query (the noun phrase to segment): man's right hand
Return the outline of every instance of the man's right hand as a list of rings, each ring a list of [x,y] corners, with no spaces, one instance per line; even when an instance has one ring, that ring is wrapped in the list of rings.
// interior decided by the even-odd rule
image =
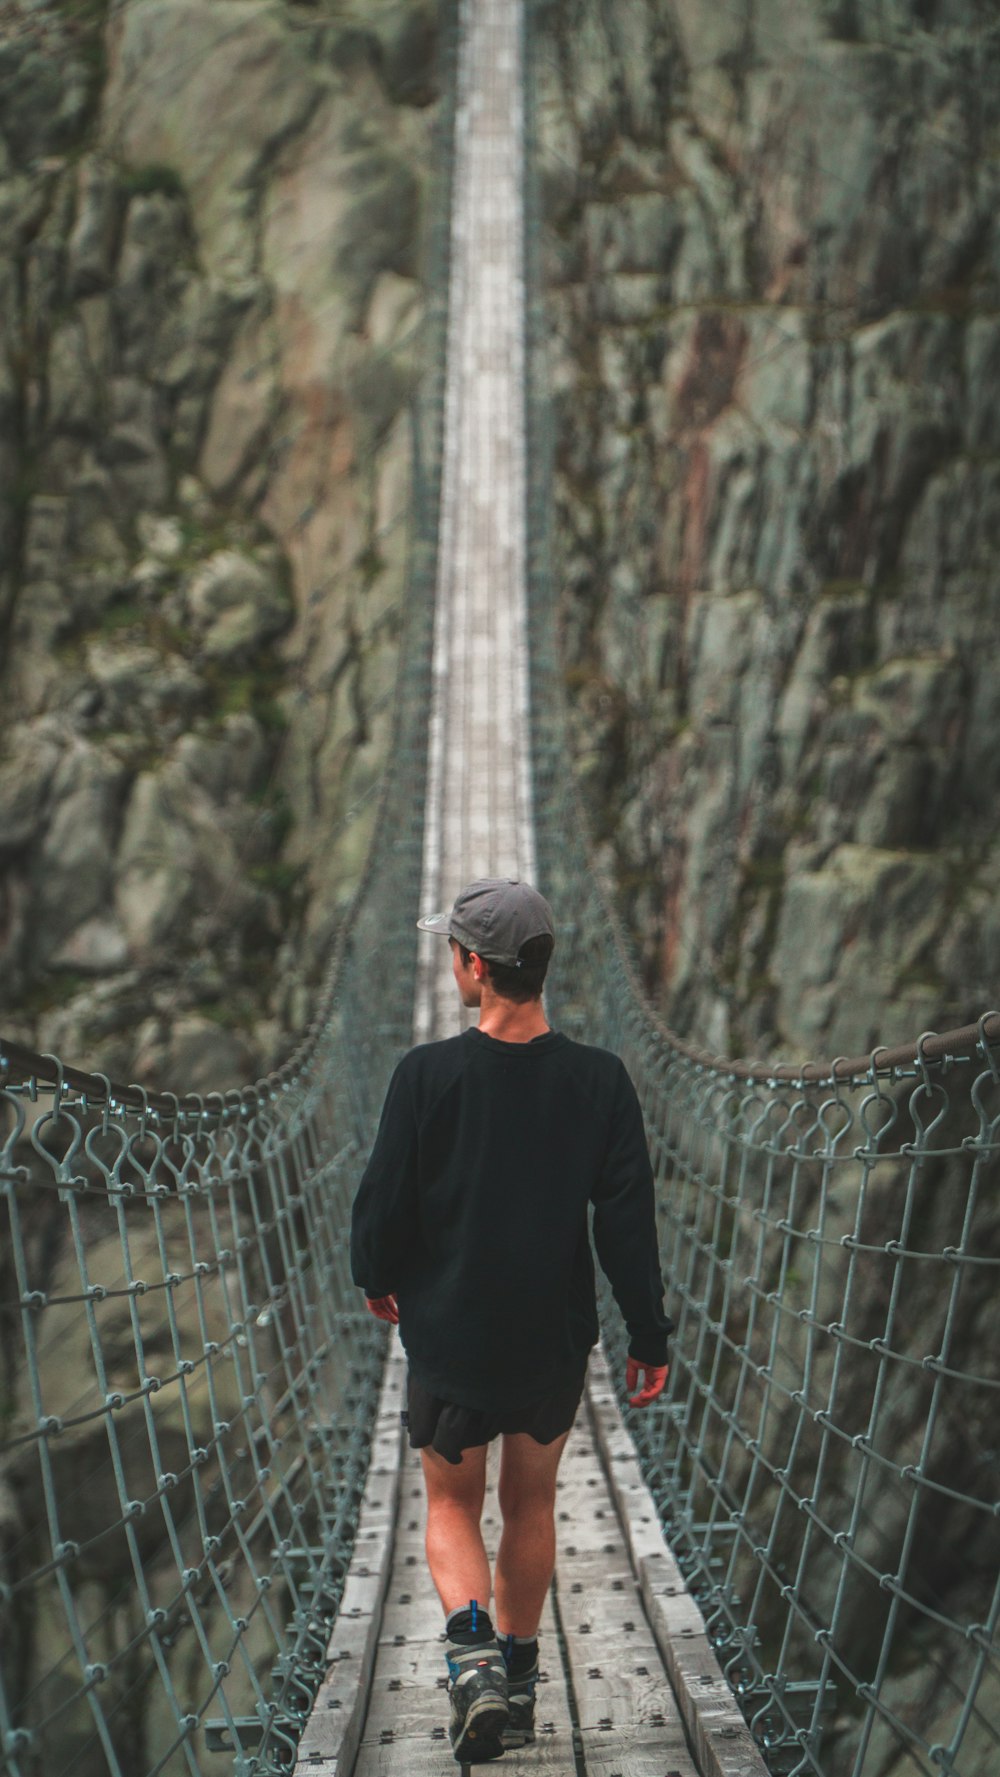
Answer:
[[[399,1317],[395,1295],[390,1295],[374,1298],[366,1296],[365,1301],[368,1311],[377,1318],[393,1325],[398,1325]]]
[[[629,1405],[635,1407],[646,1407],[663,1392],[669,1372],[669,1365],[656,1366],[628,1357],[626,1369],[626,1391],[629,1395]],[[638,1388],[640,1373],[643,1378],[642,1388],[636,1393],[631,1392]]]

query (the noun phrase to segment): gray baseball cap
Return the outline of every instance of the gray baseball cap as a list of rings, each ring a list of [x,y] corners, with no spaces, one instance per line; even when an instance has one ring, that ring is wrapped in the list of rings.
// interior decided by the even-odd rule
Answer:
[[[534,887],[518,879],[480,879],[462,888],[450,911],[427,916],[416,921],[420,929],[452,937],[487,961],[510,967],[522,966],[521,949],[531,939],[546,936],[555,941],[553,919],[550,905]]]

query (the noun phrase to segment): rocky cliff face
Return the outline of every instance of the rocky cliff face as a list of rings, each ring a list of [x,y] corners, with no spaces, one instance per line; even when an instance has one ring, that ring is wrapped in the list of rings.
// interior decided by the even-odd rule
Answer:
[[[405,544],[410,449],[406,411],[416,372],[423,301],[418,276],[435,104],[436,8],[427,0],[340,5],[231,0],[9,0],[0,7],[0,867],[0,964],[5,1032],[94,1068],[179,1088],[222,1087],[260,1072],[304,1022],[331,936],[363,863],[389,738]]]
[[[579,764],[604,864],[625,906],[652,987],[674,1026],[723,1052],[832,1056],[962,1022],[996,1000],[1000,939],[995,897],[1000,523],[1000,206],[1000,37],[995,17],[976,0],[847,0],[716,8],[692,0],[577,1],[544,9],[538,69],[545,262],[552,320],[562,632]]]

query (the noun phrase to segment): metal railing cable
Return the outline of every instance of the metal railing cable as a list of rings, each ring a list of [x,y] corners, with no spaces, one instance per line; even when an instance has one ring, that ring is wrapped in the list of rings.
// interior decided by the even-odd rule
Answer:
[[[552,418],[546,390],[545,244],[529,91],[527,486],[535,809],[541,886],[571,921],[562,920],[548,993],[553,1020],[570,1034],[611,1047],[624,1057],[641,1095],[657,1178],[663,1266],[676,1322],[669,1390],[662,1405],[628,1420],[666,1531],[701,1607],[720,1660],[773,1772],[820,1777],[984,1776],[1000,1763],[1000,1514],[996,1428],[1000,1375],[995,1336],[1000,1237],[1000,1015],[863,1056],[797,1065],[716,1057],[665,1028],[644,999],[629,943],[588,851],[586,814],[573,773],[558,637],[559,611]],[[612,1358],[623,1359],[618,1316],[606,1316]]]
[[[346,1232],[358,1166],[372,1137],[389,1070],[411,1036],[442,434],[455,10],[443,9],[438,171],[425,244],[427,299],[420,385],[412,405],[409,558],[391,759],[381,790],[373,841],[307,1034],[284,1066],[237,1091],[179,1098],[0,1042],[0,1733],[0,1768],[18,1777],[54,1772],[140,1774],[202,1772],[213,1749],[245,1776],[287,1770],[316,1689],[351,1550],[384,1351],[383,1330],[362,1311],[349,1275]]]

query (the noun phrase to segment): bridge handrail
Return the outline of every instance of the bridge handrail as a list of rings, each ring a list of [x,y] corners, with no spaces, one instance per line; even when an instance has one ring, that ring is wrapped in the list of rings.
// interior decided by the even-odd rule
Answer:
[[[619,954],[621,969],[651,1031],[672,1053],[724,1078],[764,1085],[842,1083],[915,1074],[925,1064],[972,1062],[978,1053],[1000,1044],[1000,1011],[986,1011],[974,1022],[941,1032],[928,1030],[909,1042],[877,1046],[867,1054],[795,1063],[735,1058],[716,1053],[679,1036],[662,1019],[642,991],[618,915],[610,902],[604,901],[608,928]],[[353,925],[354,913],[349,913],[338,941],[328,986],[321,1000],[321,1010],[293,1055],[274,1072],[239,1089],[238,1104],[221,1104],[213,1111],[197,1094],[182,1097],[115,1082],[103,1074],[60,1063],[54,1055],[32,1051],[22,1044],[0,1038],[0,1067],[11,1080],[56,1093],[68,1087],[95,1109],[108,1105],[125,1112],[153,1114],[169,1122],[191,1118],[201,1122],[213,1116],[227,1121],[245,1104],[268,1101],[302,1073],[334,1002],[345,937]],[[367,872],[355,900],[362,901],[367,888]],[[372,847],[379,844],[380,814]]]

